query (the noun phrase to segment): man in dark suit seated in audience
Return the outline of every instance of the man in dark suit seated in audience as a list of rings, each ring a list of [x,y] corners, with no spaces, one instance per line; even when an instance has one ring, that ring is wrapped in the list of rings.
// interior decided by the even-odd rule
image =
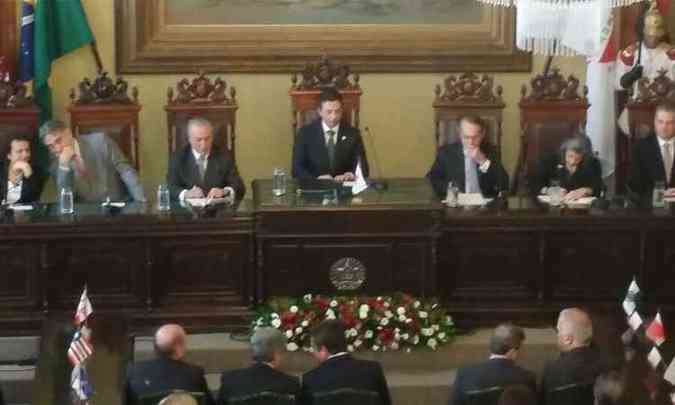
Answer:
[[[183,201],[190,198],[224,198],[233,201],[242,199],[246,190],[235,163],[223,150],[213,146],[214,129],[211,123],[204,118],[194,117],[187,124],[188,144],[176,151],[170,160],[167,178],[172,200]]]
[[[500,191],[508,192],[509,184],[508,175],[496,156],[495,148],[485,140],[485,123],[479,117],[467,116],[460,119],[460,133],[461,141],[445,145],[438,149],[435,161],[427,175],[437,195],[445,199],[449,182],[453,182],[458,188],[460,193],[480,193],[486,197],[496,197]]]
[[[31,145],[29,139],[17,136],[12,138],[9,142],[5,160],[0,161],[0,200],[8,204],[37,202],[41,195],[46,178],[45,174],[39,166],[31,164]]]
[[[344,327],[340,320],[325,320],[312,331],[314,351],[313,355],[321,363],[318,367],[304,374],[302,380],[302,386],[301,403],[307,405],[321,405],[313,399],[315,394],[328,392],[346,388],[370,392],[378,395],[380,405],[392,405],[387,384],[381,365],[377,362],[357,359],[348,353]]]
[[[675,156],[675,104],[668,102],[657,105],[654,121],[654,133],[637,141],[632,151],[631,164],[628,182],[629,192],[642,199],[650,199],[656,182],[661,181],[666,189],[665,196],[675,196],[675,176],[673,176],[673,156]]]
[[[227,405],[229,400],[240,398],[263,392],[267,392],[285,395],[291,395],[297,399],[300,389],[299,380],[278,370],[283,360],[286,350],[286,339],[278,329],[272,328],[258,328],[251,338],[251,346],[254,364],[248,368],[222,372],[221,383],[217,404],[222,405]]]
[[[207,386],[203,368],[191,365],[183,361],[186,351],[186,334],[181,326],[174,324],[168,324],[159,328],[156,333],[154,342],[157,358],[136,363],[130,366],[127,371],[126,388],[126,405],[140,404],[140,399],[168,392],[174,390],[179,390],[191,393],[201,393],[204,397],[203,404],[214,405],[213,400]]]
[[[496,387],[504,388],[514,385],[523,385],[529,388],[534,395],[536,391],[536,381],[533,373],[517,366],[515,362],[525,338],[524,332],[521,328],[511,324],[501,324],[495,329],[490,341],[490,353],[489,360],[476,365],[460,368],[457,372],[451,392],[450,405],[462,405],[467,404],[467,397],[470,392]]]
[[[351,181],[355,179],[355,171],[359,161],[364,176],[368,177],[368,165],[360,131],[341,120],[343,112],[342,95],[334,88],[328,88],[321,93],[318,111],[320,118],[300,129],[295,140],[292,161],[292,177],[297,178],[306,178],[331,179],[337,182]]]
[[[558,346],[561,353],[557,359],[548,363],[544,369],[540,390],[540,405],[552,404],[553,390],[577,384],[581,385],[585,384],[592,385],[600,374],[608,370],[609,364],[606,358],[591,346],[593,335],[593,329],[591,320],[588,314],[579,308],[569,308],[561,311],[557,322],[558,340]]]

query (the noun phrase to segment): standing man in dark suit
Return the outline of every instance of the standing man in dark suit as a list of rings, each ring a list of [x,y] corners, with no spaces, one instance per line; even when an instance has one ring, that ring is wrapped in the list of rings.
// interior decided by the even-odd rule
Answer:
[[[493,197],[498,195],[500,191],[508,191],[509,182],[508,175],[497,158],[492,146],[485,141],[485,123],[479,117],[465,116],[460,121],[460,132],[461,142],[457,142],[446,145],[438,149],[436,159],[427,175],[437,195],[443,199],[446,195],[448,183],[453,182],[459,189],[460,193],[481,193],[486,197]]]
[[[130,366],[127,371],[126,390],[126,405],[133,405],[140,404],[140,399],[144,397],[161,394],[173,390],[180,390],[192,393],[200,393],[204,395],[206,405],[215,405],[205,380],[204,371],[201,367],[191,365],[183,361],[186,351],[186,334],[182,327],[176,324],[168,324],[159,328],[155,335],[155,349],[157,358],[136,363]]]
[[[517,366],[515,362],[525,338],[525,333],[521,328],[511,324],[501,324],[495,329],[490,341],[490,353],[489,360],[473,366],[460,368],[457,372],[451,391],[450,405],[464,405],[468,403],[467,396],[469,392],[496,387],[504,388],[508,386],[523,385],[531,389],[533,396],[536,392],[536,381],[533,373]]]
[[[321,363],[318,367],[304,374],[302,380],[301,404],[308,405],[321,405],[313,399],[315,394],[346,388],[372,392],[377,394],[381,405],[392,405],[387,384],[381,365],[377,362],[357,359],[348,353],[344,327],[340,320],[325,320],[312,333],[314,350],[313,355]]]
[[[40,198],[46,178],[41,168],[35,165],[31,165],[31,145],[29,139],[17,136],[12,138],[9,142],[6,157],[8,159],[0,161],[0,200],[8,204],[37,202]]]
[[[167,179],[172,200],[183,201],[187,198],[226,198],[232,201],[242,199],[245,193],[245,186],[238,172],[235,162],[225,152],[213,146],[213,126],[208,120],[198,117],[190,119],[187,126],[188,138],[188,144],[175,152],[170,161]]]
[[[575,384],[593,384],[598,376],[609,369],[609,365],[607,359],[595,349],[591,347],[593,332],[592,322],[588,314],[579,308],[568,308],[561,311],[557,322],[558,340],[558,347],[560,351],[560,357],[548,363],[544,369],[540,390],[540,404],[544,405],[552,403],[552,393],[555,389]]]
[[[628,183],[629,191],[634,193],[641,197],[650,197],[656,181],[662,181],[666,189],[666,196],[675,196],[675,177],[673,173],[673,156],[675,156],[675,104],[668,102],[657,105],[654,120],[654,133],[637,141],[634,147],[631,160],[631,165]]]
[[[222,372],[221,383],[217,405],[227,405],[229,400],[236,398],[240,398],[263,392],[285,395],[290,395],[297,399],[300,389],[300,384],[297,378],[286,374],[278,370],[282,363],[286,350],[286,340],[284,336],[277,328],[258,328],[251,338],[251,346],[254,364],[248,368]]]
[[[362,139],[359,130],[342,121],[343,107],[342,97],[338,91],[332,88],[327,88],[320,94],[320,102],[318,112],[321,118],[301,128],[295,139],[292,162],[292,174],[294,178],[308,178],[331,179],[337,182],[352,181],[356,178],[354,174],[359,161],[364,176],[368,178],[368,165]]]

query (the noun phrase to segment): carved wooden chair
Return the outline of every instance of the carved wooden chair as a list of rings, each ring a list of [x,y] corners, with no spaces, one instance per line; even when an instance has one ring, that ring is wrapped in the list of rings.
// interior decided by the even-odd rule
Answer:
[[[29,137],[34,145],[37,141],[37,136],[39,125],[39,109],[30,98],[26,96],[26,87],[22,83],[0,80],[0,151],[5,151],[11,138],[18,135]],[[0,159],[5,159],[5,156],[1,156]]]
[[[440,147],[446,144],[460,141],[459,136],[459,121],[463,116],[472,115],[482,118],[487,124],[487,140],[495,146],[499,158],[501,158],[502,116],[505,105],[502,98],[503,91],[502,86],[494,87],[493,77],[484,74],[480,78],[472,72],[455,75],[451,75],[446,78],[443,85],[437,85],[435,89],[435,99],[433,103],[434,113],[436,146]]]
[[[139,117],[141,106],[138,101],[138,89],[133,86],[131,98],[128,94],[128,83],[119,76],[114,82],[106,72],[100,72],[93,82],[87,77],[78,84],[78,91],[72,88],[70,93],[71,103],[68,109],[70,116],[71,129],[76,136],[85,136],[92,133],[103,132],[114,139],[136,170],[140,170],[139,144],[140,140]]]
[[[558,150],[562,143],[570,137],[578,136],[585,127],[587,110],[589,106],[587,98],[588,88],[583,85],[583,94],[579,94],[580,81],[572,75],[565,78],[561,75],[559,69],[553,68],[550,74],[545,76],[541,74],[531,79],[529,95],[526,84],[521,87],[520,114],[521,140],[520,155],[513,188],[516,192],[527,193],[527,179],[536,169],[537,164],[541,158]]]
[[[300,128],[318,117],[319,98],[322,90],[331,87],[337,89],[343,97],[343,121],[359,129],[360,99],[362,92],[359,83],[360,78],[358,74],[352,74],[349,66],[336,64],[324,54],[317,63],[307,63],[301,74],[293,74],[291,79],[292,85],[289,91],[292,105],[292,132],[294,136]]]
[[[205,76],[205,72],[201,72],[191,80],[184,78],[177,83],[175,93],[172,87],[168,88],[168,98],[166,107],[168,130],[168,145],[170,154],[187,144],[187,122],[194,117],[201,117],[209,120],[214,128],[214,145],[235,158],[236,114],[238,107],[236,100],[236,91],[234,87],[229,87],[229,96],[227,89],[227,83],[219,77],[213,81]]]
[[[653,132],[656,106],[664,101],[675,102],[675,83],[666,76],[667,72],[663,70],[654,80],[643,78],[638,81],[635,97],[631,97],[626,104],[628,112],[629,129],[630,135],[626,136],[622,134],[616,138],[616,174],[617,190],[621,191],[625,190],[630,164],[632,147],[637,141]]]

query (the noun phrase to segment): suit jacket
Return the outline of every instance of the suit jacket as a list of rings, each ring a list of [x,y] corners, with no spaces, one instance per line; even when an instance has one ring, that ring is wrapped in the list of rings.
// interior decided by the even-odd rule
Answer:
[[[448,183],[451,181],[455,183],[462,193],[466,189],[465,177],[465,167],[463,147],[462,142],[455,142],[444,146],[438,149],[436,158],[431,168],[427,174],[429,180],[437,195],[442,198],[446,196]],[[497,159],[492,147],[485,142],[480,148],[491,162],[489,168],[485,174],[477,168],[479,184],[482,194],[487,197],[494,197],[501,191],[508,191],[509,185],[508,175],[502,165]]]
[[[381,366],[378,362],[357,359],[347,354],[326,360],[316,368],[304,374],[302,380],[301,404],[308,405],[313,404],[312,397],[313,393],[330,391],[343,388],[349,388],[378,392],[382,405],[391,405],[391,401],[387,383]]]
[[[523,385],[528,386],[534,395],[536,392],[536,382],[535,375],[529,371],[517,366],[512,360],[497,358],[472,366],[460,368],[457,372],[454,383],[451,390],[452,393],[450,398],[449,405],[463,405],[467,403],[467,391],[478,390],[497,386],[500,387],[505,387],[513,385]]]
[[[221,376],[221,384],[217,404],[220,405],[227,405],[229,399],[259,393],[265,391],[288,395],[292,395],[298,398],[300,390],[300,384],[297,378],[286,374],[262,363],[257,363],[248,368],[223,372]]]
[[[588,383],[594,383],[597,376],[609,369],[609,364],[602,354],[593,348],[589,347],[582,347],[568,352],[561,353],[559,358],[548,363],[544,369],[540,390],[540,404],[545,405],[549,400],[549,395],[552,390],[556,388],[571,384]]]
[[[632,152],[631,165],[629,174],[628,185],[631,191],[642,197],[650,196],[656,181],[661,181],[666,182],[666,177],[665,168],[661,154],[661,150],[655,133],[639,140],[635,145]],[[675,187],[675,175],[671,175],[671,180],[670,184],[666,184],[666,188]],[[675,174],[675,165],[673,165],[673,171]]]
[[[586,187],[593,189],[593,196],[599,196],[604,187],[601,168],[599,161],[594,157],[587,156],[572,175],[566,168],[564,160],[559,153],[555,153],[543,158],[539,163],[536,172],[530,179],[530,194],[537,196],[542,188],[550,186],[552,180],[556,179],[560,181],[560,186],[568,191]]]
[[[69,162],[69,170],[64,170],[60,167],[58,159],[52,159],[51,172],[56,182],[57,190],[67,186],[73,190],[75,201],[88,202],[96,202],[103,201],[108,196],[114,201],[125,201],[131,198],[135,201],[146,201],[145,195],[136,170],[132,167],[114,140],[103,133],[92,133],[77,138],[80,150],[80,154],[85,166],[86,175],[82,176],[75,169],[75,161]]]
[[[31,162],[31,166],[33,173],[30,178],[24,179],[23,178],[20,199],[16,202],[21,203],[31,203],[39,201],[47,177],[42,168],[36,165]],[[5,160],[0,162],[0,201],[5,200],[7,196],[7,187],[9,172],[9,161]]]
[[[369,168],[361,135],[359,130],[344,123],[340,123],[339,131],[336,137],[334,161],[334,166],[331,171],[321,118],[301,128],[296,137],[294,145],[292,163],[292,177],[297,178],[316,178],[322,175],[329,174],[333,176],[340,175],[346,172],[354,172],[360,159],[361,167],[364,176],[368,178]]]
[[[180,194],[182,190],[188,190],[196,185],[206,193],[212,188],[217,188],[232,187],[235,192],[236,199],[242,199],[246,191],[244,183],[239,175],[238,170],[234,161],[220,149],[214,147],[209,154],[206,171],[203,182],[200,176],[195,157],[189,144],[188,144],[175,152],[170,161],[167,179],[172,200],[178,200]]]
[[[204,393],[206,405],[215,405],[208,388],[202,368],[180,361],[161,357],[136,363],[128,367],[126,383],[126,405],[132,405],[139,404],[139,398],[172,390],[182,390],[190,392],[199,392]]]

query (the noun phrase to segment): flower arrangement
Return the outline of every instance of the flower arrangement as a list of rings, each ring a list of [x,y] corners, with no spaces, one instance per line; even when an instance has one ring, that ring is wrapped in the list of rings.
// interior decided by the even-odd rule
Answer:
[[[252,327],[275,327],[286,335],[288,351],[312,351],[310,333],[311,329],[322,321],[328,319],[339,319],[344,323],[349,351],[367,350],[378,351],[402,351],[409,352],[415,348],[428,348],[435,350],[440,346],[449,342],[456,335],[453,321],[444,308],[435,300],[419,300],[407,294],[398,293],[391,296],[369,297],[343,296],[331,297],[308,294],[301,298],[273,298],[256,310],[257,315]]]

